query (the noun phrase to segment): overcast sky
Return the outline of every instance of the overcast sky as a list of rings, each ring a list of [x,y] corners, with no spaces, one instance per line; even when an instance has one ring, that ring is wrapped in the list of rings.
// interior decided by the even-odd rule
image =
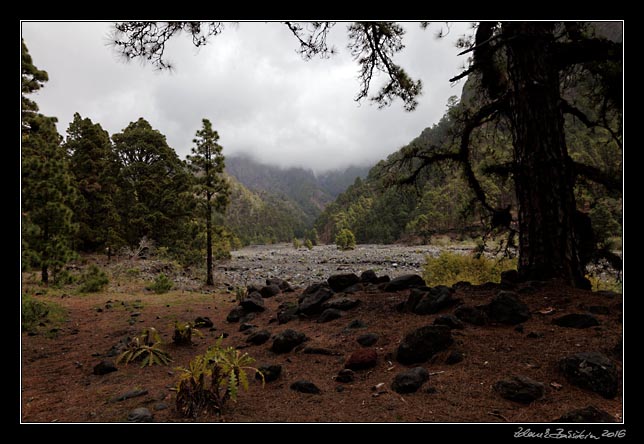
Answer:
[[[204,118],[210,119],[220,136],[225,155],[247,153],[263,162],[284,166],[303,166],[318,171],[374,163],[408,143],[426,127],[436,123],[445,112],[448,97],[461,94],[462,82],[452,86],[448,79],[459,73],[466,62],[466,56],[457,56],[456,38],[471,33],[470,23],[451,23],[448,36],[437,40],[434,34],[446,25],[436,22],[423,32],[418,23],[406,23],[405,48],[395,60],[413,77],[423,81],[424,91],[415,112],[405,112],[400,101],[383,110],[365,100],[360,105],[353,100],[359,90],[358,69],[347,48],[347,23],[337,23],[330,37],[339,53],[330,59],[305,61],[296,52],[297,42],[286,26],[276,23],[255,23],[227,24],[225,32],[215,37],[204,48],[194,48],[188,35],[181,35],[173,40],[165,54],[175,67],[173,72],[158,72],[150,65],[135,62],[125,63],[107,43],[112,22],[22,22],[22,35],[36,66],[47,71],[50,79],[42,90],[33,96],[43,114],[59,117],[58,130],[64,136],[75,111],[99,124],[111,134],[122,131],[130,122],[142,117],[163,134],[182,159],[190,152],[194,135]]]

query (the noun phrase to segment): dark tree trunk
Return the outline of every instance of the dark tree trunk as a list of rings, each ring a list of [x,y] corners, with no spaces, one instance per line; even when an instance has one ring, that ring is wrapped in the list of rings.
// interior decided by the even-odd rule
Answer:
[[[210,201],[211,197],[209,194],[207,199],[206,216],[206,225],[207,247],[207,274],[206,285],[214,285],[213,272],[213,263],[212,240],[212,209]]]
[[[48,266],[46,265],[42,265],[41,272],[42,283],[46,285],[48,284]]]
[[[516,164],[515,183],[519,207],[520,242],[519,273],[522,278],[536,280],[559,278],[576,287],[588,287],[579,258],[575,238],[574,218],[576,207],[573,191],[574,179],[566,145],[563,114],[560,109],[560,86],[558,69],[550,58],[549,47],[553,40],[554,24],[545,22],[513,22],[503,24],[503,32],[507,38],[507,56],[509,80],[511,84],[509,115],[512,127],[515,160]]]

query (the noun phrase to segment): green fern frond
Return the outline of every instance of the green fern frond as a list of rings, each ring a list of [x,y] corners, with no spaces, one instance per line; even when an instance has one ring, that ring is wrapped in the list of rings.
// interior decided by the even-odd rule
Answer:
[[[228,380],[227,390],[229,394],[231,399],[236,402],[238,387],[238,381],[234,370],[229,373]]]

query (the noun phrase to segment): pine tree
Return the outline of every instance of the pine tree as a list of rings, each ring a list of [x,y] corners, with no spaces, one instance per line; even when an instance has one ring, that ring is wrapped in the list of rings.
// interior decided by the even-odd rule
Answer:
[[[78,240],[80,249],[84,251],[97,251],[106,247],[111,251],[118,242],[119,216],[117,212],[115,203],[117,188],[118,163],[110,141],[109,134],[101,128],[100,124],[95,124],[88,118],[84,119],[77,112],[67,131],[65,147],[70,157],[70,168],[75,180],[75,184],[79,193],[79,198],[74,207],[76,220],[79,225]]]
[[[24,96],[39,90],[48,79],[47,72],[36,69],[23,40],[22,45],[22,130],[21,138],[22,182],[22,249],[23,269],[31,266],[40,268],[43,283],[48,284],[50,270],[57,273],[74,255],[72,248],[72,238],[76,231],[76,226],[72,221],[73,213],[70,207],[73,203],[75,194],[67,156],[61,144],[62,139],[55,127],[56,119],[39,114],[37,104]]]
[[[119,180],[120,189],[117,198],[117,206],[123,230],[123,239],[130,245],[136,245],[144,236],[164,246],[175,247],[181,243],[182,226],[187,223],[191,212],[190,176],[184,163],[179,158],[176,153],[167,143],[165,136],[155,129],[142,117],[135,122],[131,122],[123,131],[112,136],[115,151],[118,157],[120,169]]]
[[[194,175],[194,191],[200,200],[199,205],[206,222],[207,275],[206,285],[214,285],[212,270],[213,266],[213,212],[223,213],[229,201],[229,186],[223,175],[225,164],[225,159],[222,153],[222,148],[217,142],[219,138],[218,132],[213,130],[211,122],[207,119],[202,119],[203,127],[196,132],[196,138],[192,140],[195,145],[192,149],[192,155],[187,156],[190,168]]]

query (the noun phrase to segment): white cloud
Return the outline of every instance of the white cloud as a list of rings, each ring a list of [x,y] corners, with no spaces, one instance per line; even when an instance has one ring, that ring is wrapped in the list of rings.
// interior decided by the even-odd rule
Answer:
[[[296,53],[297,43],[286,27],[276,23],[242,23],[238,26],[231,25],[205,47],[195,49],[187,37],[179,36],[166,51],[176,68],[173,73],[157,72],[150,66],[136,62],[123,63],[106,43],[111,24],[74,22],[23,22],[23,36],[36,65],[49,73],[50,80],[35,97],[43,113],[59,117],[59,129],[63,135],[75,111],[101,124],[111,134],[121,131],[130,122],[143,117],[164,134],[182,158],[189,153],[191,142],[204,117],[210,119],[220,135],[225,154],[250,153],[263,161],[285,166],[300,165],[320,171],[355,164],[373,163],[401,147],[443,116],[448,96],[460,94],[461,85],[451,88],[448,79],[458,73],[465,57],[458,57],[454,42],[459,35],[469,31],[469,23],[455,23],[447,39],[435,40],[433,30],[422,31],[416,23],[407,23],[406,48],[397,60],[415,78],[420,78],[424,84],[424,92],[417,110],[411,113],[404,112],[399,102],[381,111],[366,101],[358,105],[353,99],[359,89],[358,68],[346,47],[346,24],[340,23],[334,29],[331,38],[340,53],[329,60],[316,59],[306,62]]]

